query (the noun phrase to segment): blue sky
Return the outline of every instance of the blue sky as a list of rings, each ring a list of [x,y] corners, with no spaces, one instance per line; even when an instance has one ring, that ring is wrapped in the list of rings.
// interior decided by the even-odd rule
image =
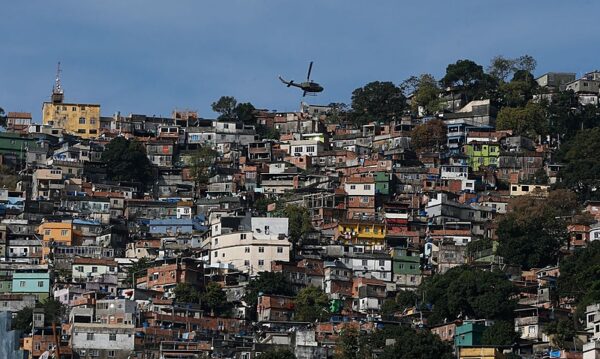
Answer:
[[[4,1],[0,9],[0,106],[7,111],[30,111],[39,122],[42,102],[48,99],[53,82],[57,61],[62,61],[62,81],[67,101],[102,104],[102,115],[138,113],[168,116],[173,108],[197,109],[202,117],[214,117],[209,105],[222,95],[231,95],[242,101],[252,102],[256,107],[286,111],[297,110],[302,99],[300,91],[286,88],[276,79],[279,74],[298,80],[304,79],[309,61],[314,60],[313,78],[326,88],[318,97],[307,97],[310,103],[350,102],[352,90],[374,80],[400,82],[412,74],[431,73],[440,78],[448,64],[467,57],[487,67],[492,57],[499,54],[509,57],[530,54],[538,60],[537,75],[549,71],[570,71],[579,73],[600,68],[600,47],[595,39],[600,29],[597,18],[600,8],[599,1],[517,0],[364,1],[342,0],[215,0],[211,1],[189,0],[157,1],[141,0],[65,1]]]

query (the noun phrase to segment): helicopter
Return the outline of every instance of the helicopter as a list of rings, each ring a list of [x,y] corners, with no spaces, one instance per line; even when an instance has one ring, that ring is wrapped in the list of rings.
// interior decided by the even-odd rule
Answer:
[[[317,83],[310,80],[311,71],[312,71],[313,62],[311,60],[308,70],[306,81],[298,84],[293,81],[287,81],[280,76],[279,77],[280,81],[290,87],[292,86],[300,88],[303,90],[303,98],[308,93],[317,93],[323,91],[323,87]]]

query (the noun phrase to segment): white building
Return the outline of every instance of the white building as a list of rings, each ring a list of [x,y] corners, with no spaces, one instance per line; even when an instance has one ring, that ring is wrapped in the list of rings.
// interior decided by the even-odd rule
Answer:
[[[237,229],[223,228],[221,224],[221,219],[217,219],[212,225],[212,232],[213,236],[210,241],[210,257],[211,267],[219,268],[226,264],[254,276],[259,272],[271,270],[272,261],[289,261],[291,244],[288,239],[288,218],[277,218],[255,217],[250,219],[250,227],[241,224]]]
[[[131,324],[114,324],[92,323],[72,323],[71,332],[71,348],[83,358],[91,357],[102,359],[126,359],[134,349],[135,331],[135,325]]]
[[[298,156],[296,157],[305,156],[317,156],[323,152],[323,143],[317,140],[291,140],[289,147],[289,154],[292,156]]]

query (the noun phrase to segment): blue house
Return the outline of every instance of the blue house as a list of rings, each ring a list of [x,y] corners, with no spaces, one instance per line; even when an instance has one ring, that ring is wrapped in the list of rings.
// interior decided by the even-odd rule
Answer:
[[[147,230],[149,234],[154,235],[168,235],[187,234],[191,234],[193,230],[193,224],[192,219],[186,218],[176,219],[178,218],[169,218],[167,219],[156,219],[144,220],[143,223],[147,226]]]
[[[12,293],[23,293],[36,295],[39,301],[46,299],[49,295],[50,287],[50,277],[48,272],[14,272],[12,279]]]

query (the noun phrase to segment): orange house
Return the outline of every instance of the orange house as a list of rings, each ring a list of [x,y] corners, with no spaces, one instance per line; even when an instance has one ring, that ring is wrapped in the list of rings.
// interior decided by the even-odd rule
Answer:
[[[51,242],[65,246],[71,246],[72,242],[73,234],[73,227],[71,222],[44,222],[39,225],[38,230],[38,234],[42,236],[43,242],[43,255],[42,262],[44,262],[46,258],[50,251],[49,247]]]

